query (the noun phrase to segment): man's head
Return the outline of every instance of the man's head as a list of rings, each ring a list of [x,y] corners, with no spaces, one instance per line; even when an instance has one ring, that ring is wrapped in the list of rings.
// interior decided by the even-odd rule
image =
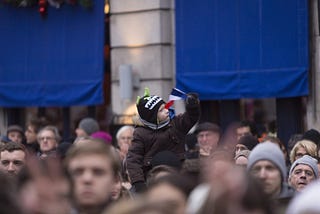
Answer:
[[[248,136],[244,136],[239,139],[236,145],[235,152],[236,154],[241,151],[243,150],[247,150],[251,151],[256,145],[258,145],[259,142],[257,138],[251,135],[246,135]]]
[[[128,152],[128,149],[132,142],[133,137],[133,133],[134,129],[132,126],[127,125],[122,127],[118,130],[116,135],[117,143],[119,147],[122,158],[124,158]]]
[[[133,132],[134,128],[131,126],[126,125],[128,126],[123,126],[118,130],[116,135],[117,141],[117,143],[122,154],[125,156],[127,155],[129,146],[131,146],[132,141],[133,137]]]
[[[252,123],[254,122],[246,121],[241,121],[238,126],[236,130],[237,136],[238,140],[239,139],[243,136],[250,135],[252,135],[256,137],[257,133],[256,132],[256,128],[254,124]]]
[[[81,120],[78,126],[78,127],[75,132],[76,132],[77,137],[84,137],[89,136],[94,133],[100,130],[99,124],[98,123],[95,119],[91,118],[85,118]]]
[[[45,127],[39,131],[38,136],[38,141],[40,146],[40,150],[42,153],[46,153],[56,149],[61,139],[58,129],[54,126],[47,126]]]
[[[265,143],[258,144],[251,152],[249,156],[248,161],[247,169],[253,177],[257,178],[261,183],[264,189],[265,193],[273,197],[277,197],[281,192],[282,184],[286,179],[286,166],[284,157],[282,152],[278,146],[273,143],[269,142],[263,142]]]
[[[7,130],[7,135],[8,139],[9,139],[14,142],[18,143],[22,143],[24,137],[24,133],[22,127],[21,127],[18,125],[10,125]]]
[[[308,155],[304,155],[304,156],[296,160],[292,165],[290,169],[288,182],[295,190],[300,191],[307,185],[311,182],[317,179],[319,175],[318,171],[317,160]]]
[[[235,162],[236,165],[246,168],[247,166],[248,161],[248,157],[250,154],[250,150],[242,150],[237,153],[236,154],[234,158]]]
[[[119,171],[120,165],[115,151],[111,146],[94,139],[92,139],[90,143],[86,143],[73,146],[68,152],[65,161],[66,168],[71,176],[73,187],[73,196],[76,204],[79,209],[93,209],[105,206],[110,199],[113,185],[116,181],[116,177]]]
[[[32,118],[27,122],[25,128],[26,126],[25,135],[26,139],[26,143],[29,144],[37,143],[37,135],[40,130],[45,126],[48,125],[48,122],[46,118],[43,117],[39,118],[36,117]]]
[[[22,169],[26,162],[27,155],[25,147],[22,144],[14,142],[9,142],[5,144],[3,144],[0,148],[0,170],[8,174],[8,175],[12,175],[16,176],[20,171]]]
[[[199,145],[200,149],[200,154],[207,156],[214,150],[217,148],[219,140],[220,140],[221,132],[221,130],[219,126],[213,123],[207,122],[203,122],[205,123],[200,123],[197,127],[195,131],[195,133],[197,137],[197,141]]]

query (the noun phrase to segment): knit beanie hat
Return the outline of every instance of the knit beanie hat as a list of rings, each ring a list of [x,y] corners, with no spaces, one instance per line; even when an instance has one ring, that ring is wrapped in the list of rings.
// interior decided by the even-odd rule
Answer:
[[[23,128],[21,126],[17,125],[10,125],[7,129],[7,136],[10,132],[14,132],[15,131],[21,133],[21,135],[24,135]]]
[[[308,155],[304,155],[304,156],[300,158],[295,161],[294,162],[291,167],[289,173],[290,176],[296,166],[300,164],[309,165],[307,166],[311,167],[314,173],[316,178],[318,178],[319,175],[317,163],[317,160],[312,157]]]
[[[93,133],[99,131],[100,128],[98,123],[95,119],[91,118],[85,118],[81,120],[79,124],[79,128],[85,131],[89,136]]]
[[[303,134],[302,139],[309,140],[313,142],[317,145],[319,146],[320,144],[320,134],[317,130],[313,129],[311,129],[307,131]]]
[[[196,135],[203,131],[210,131],[221,134],[221,130],[219,126],[216,124],[209,122],[202,122],[204,123],[200,123],[196,128],[194,132]]]
[[[247,147],[247,149],[251,151],[259,142],[257,138],[253,136],[249,135],[244,135],[246,136],[242,136],[239,140],[237,144],[241,144]]]
[[[103,140],[106,144],[111,144],[112,142],[112,136],[108,133],[103,131],[99,131],[97,132],[93,132],[95,133],[91,134],[91,137]]]
[[[287,176],[286,175],[286,166],[285,162],[284,155],[278,145],[275,144],[269,141],[267,141],[257,145],[251,152],[248,158],[247,171],[248,169],[249,172],[256,162],[263,160],[266,160],[271,162],[280,170],[282,177],[282,181],[285,181]]]
[[[144,95],[142,98],[138,97],[137,100],[137,108],[141,121],[146,125],[150,124],[155,125],[159,124],[158,123],[157,118],[158,111],[161,105],[165,103],[161,97],[154,95],[150,95],[148,87],[147,89],[146,87]]]

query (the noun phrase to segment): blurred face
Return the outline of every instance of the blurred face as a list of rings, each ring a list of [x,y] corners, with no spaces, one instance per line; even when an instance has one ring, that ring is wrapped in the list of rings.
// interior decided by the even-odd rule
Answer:
[[[48,178],[42,178],[41,183],[36,181],[31,180],[22,186],[19,192],[19,203],[22,207],[25,213],[44,213],[51,214],[55,213],[64,214],[68,214],[72,213],[71,203],[69,198],[69,194],[70,188],[68,181],[66,179],[64,180],[52,182],[52,177]]]
[[[73,182],[74,189],[73,195],[75,200],[79,207],[88,208],[103,205],[110,199],[112,189],[115,183],[115,178],[109,158],[103,155],[97,154],[85,154],[83,155],[79,155],[75,157],[69,162],[68,167],[68,171],[70,172]]]
[[[292,172],[292,173],[289,178],[289,183],[296,191],[300,191],[308,184],[312,181],[316,179],[315,175],[311,167],[307,165],[303,164],[300,164],[296,166]]]
[[[238,141],[240,138],[240,137],[248,135],[252,135],[250,129],[250,127],[248,126],[244,126],[246,127],[240,127],[236,129]]]
[[[33,163],[32,165],[28,165],[28,167],[32,167],[32,170],[30,170],[30,177],[25,181],[22,184],[19,188],[18,197],[17,199],[22,208],[24,212],[28,214],[35,213],[39,214],[41,213],[52,214],[56,213],[63,214],[68,214],[72,213],[71,209],[70,192],[70,184],[69,182],[59,167],[52,162],[50,163],[46,169],[49,172],[42,172],[42,168],[39,163]]]
[[[118,144],[120,148],[120,150],[124,157],[128,153],[128,149],[130,146],[132,142],[133,134],[133,130],[131,129],[127,129],[121,133],[118,140]]]
[[[44,130],[39,134],[39,138],[38,140],[40,147],[41,152],[47,152],[52,150],[56,148],[58,144],[58,143],[53,132],[49,130]]]
[[[294,161],[295,160],[296,160],[304,156],[304,155],[308,155],[307,150],[306,152],[305,148],[301,147],[299,147],[296,152],[295,155]]]
[[[8,133],[8,138],[12,141],[18,143],[22,143],[23,137],[21,133],[17,131],[12,131]]]
[[[121,182],[119,179],[113,186],[111,193],[111,196],[112,200],[116,200],[120,198],[121,191],[122,185],[121,187]]]
[[[250,173],[260,181],[266,194],[275,197],[280,194],[282,182],[280,170],[271,162],[266,160],[263,160],[256,162],[250,170]]]
[[[235,153],[236,154],[237,154],[241,151],[245,150],[249,150],[248,149],[245,145],[241,144],[236,144]]]
[[[29,125],[28,127],[27,125],[27,130],[25,131],[26,141],[26,142],[30,144],[31,143],[37,142],[37,133],[35,131],[34,127]]]
[[[247,166],[248,160],[247,158],[243,156],[239,156],[235,161],[235,164],[239,166],[241,166],[245,168]]]
[[[17,175],[22,168],[25,164],[26,160],[25,159],[25,152],[21,150],[15,150],[11,152],[7,151],[2,151],[0,154],[0,170],[10,175]]]
[[[76,136],[79,137],[86,137],[89,135],[83,130],[84,129],[78,128],[74,131],[76,132]]]
[[[218,143],[220,136],[219,134],[211,131],[202,131],[198,133],[197,137],[197,141],[199,145],[200,149],[200,154],[205,155],[209,155],[213,149],[214,150],[218,145]]]
[[[169,119],[169,113],[168,109],[165,108],[165,104],[162,104],[159,109],[158,112],[157,117],[159,121],[160,122],[161,122],[165,121]]]
[[[149,201],[160,202],[174,202],[176,205],[175,209],[172,213],[179,214],[184,214],[185,212],[186,202],[186,198],[182,192],[178,189],[174,187],[169,184],[164,183],[156,186],[150,189],[147,193],[147,198],[151,200]]]

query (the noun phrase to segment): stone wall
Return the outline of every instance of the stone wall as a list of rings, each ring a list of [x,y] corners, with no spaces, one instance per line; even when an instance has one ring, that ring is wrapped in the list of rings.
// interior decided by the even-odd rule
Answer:
[[[121,114],[128,113],[128,108],[135,103],[137,95],[142,95],[145,87],[149,87],[152,94],[157,94],[166,100],[174,84],[174,47],[173,18],[174,12],[173,5],[174,1],[168,0],[110,0],[110,32],[111,54],[111,79],[112,83],[111,90],[111,101],[114,114]],[[131,65],[134,76],[139,78],[139,88],[133,89],[131,99],[121,99],[119,91],[119,66],[124,64]]]

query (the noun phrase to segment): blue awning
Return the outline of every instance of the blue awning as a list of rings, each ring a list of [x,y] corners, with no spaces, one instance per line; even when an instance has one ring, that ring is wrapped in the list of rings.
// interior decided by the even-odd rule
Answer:
[[[58,9],[52,7],[48,7],[48,15],[44,20],[39,13],[37,7],[25,8],[17,8],[5,5],[0,7],[0,99],[0,106],[11,107],[36,106],[57,106],[88,105],[99,104],[103,102],[103,72],[104,24],[104,1],[94,1],[94,6],[91,10],[87,10],[77,5],[63,5]]]
[[[176,0],[176,87],[184,91],[194,91],[199,93],[201,99],[206,100],[249,98],[286,97],[303,96],[308,94],[308,13],[306,0],[223,0],[203,0],[192,3],[182,0]]]

